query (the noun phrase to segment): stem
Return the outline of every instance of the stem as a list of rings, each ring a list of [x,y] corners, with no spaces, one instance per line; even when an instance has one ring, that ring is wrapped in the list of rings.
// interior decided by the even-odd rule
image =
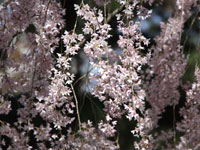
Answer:
[[[45,11],[45,16],[44,20],[43,25],[44,26],[46,22],[48,9],[49,7],[50,2],[51,4],[51,0],[49,0],[47,6],[46,10]]]
[[[85,72],[87,73],[83,75],[73,83],[73,86],[75,86],[78,82],[84,78],[87,78],[89,73],[95,68],[93,66],[90,70],[86,69],[89,71]],[[89,68],[89,67],[88,66],[88,68]]]
[[[173,134],[174,138],[173,136],[174,146],[176,145],[176,120],[175,109],[176,105],[174,103],[173,106]]]
[[[121,5],[118,9],[114,10],[111,14],[109,14],[106,22],[108,23],[108,21],[109,23],[112,18],[113,17],[118,13],[123,10],[125,6],[123,5]]]
[[[76,111],[78,119],[79,129],[80,131],[81,127],[81,123],[79,110],[77,97],[73,86],[71,83],[70,85],[75,99],[76,107]]]
[[[74,26],[73,32],[74,34],[77,26],[78,21],[78,17],[77,15],[76,20]]]
[[[107,16],[107,13],[106,15],[107,12],[106,11],[107,7],[106,9],[106,4],[104,4],[104,24],[108,23],[107,22],[107,18],[106,20]]]

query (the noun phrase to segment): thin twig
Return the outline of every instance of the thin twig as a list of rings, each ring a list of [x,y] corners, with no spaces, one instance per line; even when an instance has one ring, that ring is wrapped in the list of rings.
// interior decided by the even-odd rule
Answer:
[[[49,5],[51,2],[51,0],[49,0],[47,6],[46,10],[45,11],[45,16],[44,20],[43,25],[44,26],[46,22],[47,14],[49,6]]]
[[[72,84],[70,84],[75,100],[76,106],[77,119],[78,117],[79,130],[81,130],[81,123],[79,109],[78,102],[76,94],[74,88]]]
[[[176,117],[175,113],[176,107],[175,109],[176,105],[174,103],[173,106],[173,137],[174,135],[173,139],[174,141],[174,145],[176,145]]]
[[[111,14],[109,14],[106,22],[108,22],[106,23],[110,22],[113,17],[118,13],[122,11],[125,7],[125,5],[121,5],[118,9],[114,10]]]
[[[92,71],[94,67],[91,68],[91,69],[86,72],[86,74],[82,75],[80,78],[75,81],[75,83],[73,83],[73,87],[74,86],[82,79],[88,76],[88,74]]]

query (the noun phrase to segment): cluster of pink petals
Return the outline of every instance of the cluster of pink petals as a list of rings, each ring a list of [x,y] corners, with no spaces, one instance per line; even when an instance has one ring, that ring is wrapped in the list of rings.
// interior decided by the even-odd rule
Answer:
[[[199,108],[200,104],[199,97],[200,99],[200,71],[198,67],[197,67],[195,71],[196,82],[192,84],[192,85],[191,89],[187,91],[187,98],[186,102],[185,107],[180,110],[181,116],[182,114],[183,119],[181,122],[177,123],[177,130],[178,130],[184,133],[184,135],[180,138],[181,140],[179,144],[178,144],[176,148],[179,150],[183,150],[190,149],[198,150],[200,147],[199,141],[200,137],[200,130],[199,132],[200,124],[200,119],[199,121],[200,116],[200,112]]]
[[[161,131],[161,134],[152,136],[151,131],[157,127],[159,119],[167,106],[177,105],[179,100],[180,94],[177,89],[182,84],[181,79],[184,73],[187,61],[182,52],[182,47],[180,44],[184,24],[191,15],[191,8],[198,5],[198,0],[176,0],[176,6],[174,16],[169,19],[167,23],[161,23],[161,33],[155,40],[155,45],[151,48],[152,54],[144,52],[149,45],[149,40],[142,35],[141,28],[141,21],[146,19],[151,15],[151,11],[142,6],[144,1],[150,5],[157,2],[154,0],[145,1],[137,0],[133,1],[122,0],[118,0],[119,4],[123,6],[119,13],[112,16],[117,18],[119,37],[117,44],[122,53],[118,55],[113,47],[108,44],[108,39],[112,37],[110,33],[112,28],[102,10],[96,8],[92,8],[87,4],[75,5],[75,10],[79,19],[83,20],[84,24],[81,35],[76,33],[76,24],[73,31],[66,31],[60,37],[60,31],[65,25],[63,17],[65,13],[60,4],[53,0],[46,1],[38,0],[8,0],[3,2],[0,8],[0,114],[5,116],[14,111],[16,111],[17,120],[12,123],[0,121],[0,146],[7,147],[11,150],[15,149],[19,150],[24,149],[30,150],[35,148],[30,143],[30,133],[34,138],[36,147],[43,150],[47,149],[54,150],[60,149],[85,150],[114,150],[119,149],[119,143],[109,139],[111,137],[115,137],[117,130],[117,120],[124,116],[130,121],[135,120],[137,124],[131,133],[140,140],[134,143],[135,149],[148,150],[155,149],[158,142],[164,141],[168,149],[176,148],[181,150],[200,149],[199,139],[200,139],[199,101],[200,93],[200,70],[196,69],[196,81],[187,93],[187,100],[184,108],[181,109],[180,113],[183,117],[182,121],[176,124],[176,130],[184,133],[180,138],[180,142],[176,145],[172,145],[168,140],[174,138],[174,131]],[[81,123],[78,102],[73,86],[75,76],[70,72],[72,57],[77,54],[82,47],[87,55],[92,66],[98,70],[96,74],[90,74],[90,80],[95,80],[96,84],[93,85],[90,92],[104,104],[103,110],[105,114],[104,119],[100,120],[96,129],[91,121]],[[74,120],[78,120],[79,128],[77,131],[68,130],[67,133],[63,133],[63,129],[68,129]],[[59,43],[61,39],[66,49],[62,52],[55,54],[55,50]],[[17,110],[12,110],[12,97],[18,106]],[[150,69],[145,77],[143,67],[148,65]],[[148,110],[145,106],[145,100],[152,106]],[[39,125],[33,120],[40,118],[42,123]],[[148,81],[144,82],[144,76]],[[10,139],[5,141],[4,137]]]

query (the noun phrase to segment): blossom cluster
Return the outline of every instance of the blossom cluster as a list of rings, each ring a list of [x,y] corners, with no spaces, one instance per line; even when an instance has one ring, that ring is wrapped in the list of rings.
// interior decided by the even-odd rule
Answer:
[[[3,0],[0,9],[0,136],[0,147],[12,150],[27,149],[47,149],[56,150],[60,149],[85,150],[113,150],[120,149],[118,135],[118,120],[125,116],[127,120],[137,122],[131,133],[137,140],[133,142],[134,149],[149,150],[157,149],[160,141],[164,141],[167,149],[200,149],[199,141],[200,135],[199,122],[200,72],[196,67],[196,82],[192,84],[192,88],[187,93],[185,106],[178,113],[184,118],[179,122],[174,122],[173,131],[161,131],[159,135],[153,131],[159,126],[158,122],[167,106],[175,107],[179,103],[180,95],[178,88],[183,85],[181,79],[185,71],[187,59],[184,55],[181,40],[185,22],[192,16],[192,9],[199,6],[198,0],[176,0],[174,13],[165,23],[161,23],[161,33],[154,40],[154,46],[143,34],[141,30],[141,22],[149,18],[152,12],[150,6],[159,2],[152,0],[117,0],[119,7],[111,13],[106,14],[106,7],[113,1],[96,1],[100,6],[104,5],[104,10],[93,7],[83,1],[79,4],[74,5],[77,16],[73,31],[64,31],[65,23],[64,17],[66,14],[60,3],[54,0]],[[95,123],[89,120],[83,123],[80,104],[74,85],[76,76],[70,71],[73,57],[78,54],[80,50],[84,51],[89,60],[91,68],[95,68],[98,72],[89,74],[89,81],[96,81],[88,91],[104,105],[102,109],[104,116]],[[107,42],[112,38],[110,21],[116,18],[118,37],[117,44],[120,54]],[[76,28],[79,20],[83,23],[81,33],[77,32]],[[179,142],[176,142],[176,131],[182,132]],[[15,113],[13,121],[6,121],[8,116]],[[58,51],[61,45],[64,45],[64,50]],[[148,102],[150,107],[145,106]],[[174,142],[169,141],[174,138]]]

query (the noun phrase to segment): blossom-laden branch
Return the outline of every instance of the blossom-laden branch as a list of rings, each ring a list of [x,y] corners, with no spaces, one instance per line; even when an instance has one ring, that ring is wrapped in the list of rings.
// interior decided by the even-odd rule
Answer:
[[[176,0],[176,8],[173,16],[169,19],[167,23],[161,23],[161,34],[155,39],[156,45],[152,47],[153,53],[152,59],[150,61],[151,72],[153,72],[153,79],[150,81],[147,94],[147,101],[151,104],[150,114],[154,128],[158,128],[158,121],[161,117],[161,115],[165,110],[166,106],[173,106],[173,131],[168,131],[168,134],[163,132],[160,138],[158,135],[156,142],[161,140],[166,141],[169,149],[174,148],[176,143],[176,130],[175,125],[176,127],[175,112],[175,106],[178,104],[180,96],[178,89],[179,86],[182,85],[181,79],[185,71],[187,60],[188,59],[184,58],[183,51],[181,44],[181,38],[183,30],[184,24],[191,15],[190,9],[194,6],[196,6],[197,0],[186,1],[182,0]],[[169,143],[167,141],[173,137],[174,141],[173,145]]]
[[[199,108],[200,104],[199,100],[200,94],[200,71],[198,67],[197,66],[195,72],[196,82],[192,84],[192,88],[191,89],[187,91],[186,104],[185,104],[186,106],[179,111],[184,119],[181,122],[177,123],[177,130],[184,133],[184,135],[180,138],[181,140],[179,144],[178,144],[176,148],[179,150],[184,149],[192,149],[196,150],[200,148],[199,137],[200,139],[200,131],[199,133],[200,121],[199,122],[200,115]]]
[[[162,136],[154,137],[150,134],[153,128],[157,128],[159,116],[164,110],[166,106],[171,105],[175,106],[178,102],[179,96],[177,89],[181,83],[180,79],[184,72],[187,59],[183,58],[182,49],[180,42],[184,23],[191,15],[190,7],[197,6],[197,0],[177,0],[176,3],[177,8],[174,16],[169,19],[167,23],[161,23],[161,35],[155,39],[156,45],[151,48],[153,50],[152,54],[143,52],[149,45],[149,40],[142,35],[141,28],[141,21],[147,19],[151,14],[151,10],[146,9],[144,4],[152,5],[156,0],[117,0],[120,6],[110,14],[106,14],[106,6],[103,11],[96,8],[92,8],[83,2],[79,5],[75,5],[75,10],[78,16],[73,31],[65,31],[60,40],[60,32],[65,25],[63,17],[65,13],[60,4],[53,0],[7,0],[2,5],[0,9],[0,52],[1,56],[0,81],[0,114],[7,116],[16,111],[16,119],[12,122],[0,121],[0,144],[3,148],[12,149],[78,149],[89,150],[96,149],[101,150],[105,149],[114,150],[119,149],[119,144],[109,139],[116,136],[118,120],[124,115],[130,121],[135,119],[136,125],[131,132],[139,140],[133,144],[136,149],[155,149],[158,141],[166,140],[169,149],[175,148],[167,140],[175,136],[172,132],[162,132]],[[81,119],[79,101],[74,90],[74,86],[80,79],[74,81],[75,75],[70,73],[71,61],[73,56],[78,54],[82,47],[89,59],[92,66],[99,71],[95,74],[89,74],[91,80],[95,80],[96,84],[92,87],[90,92],[104,104],[103,112],[106,114],[103,119],[98,122],[97,129],[89,119],[85,124]],[[187,94],[186,107],[182,109],[180,113],[184,118],[181,123],[176,124],[178,130],[184,132],[180,142],[176,147],[179,149],[190,148],[199,149],[199,133],[198,129],[199,105],[198,101],[199,95],[199,71],[198,68],[196,72],[197,82]],[[117,25],[119,33],[118,47],[122,52],[119,56],[107,41],[112,37],[110,33],[112,29],[109,23],[113,17],[117,17]],[[143,85],[143,71],[142,67],[148,64],[154,76],[148,83],[147,95]],[[78,19],[82,19],[84,23],[81,34],[76,33]],[[55,52],[61,39],[66,49],[60,53]],[[72,131],[72,122],[77,119],[78,120],[79,130]],[[150,103],[151,107],[148,111],[145,106],[145,99]],[[13,103],[17,103],[16,110],[12,108]],[[41,120],[39,125],[36,123],[38,118]]]

